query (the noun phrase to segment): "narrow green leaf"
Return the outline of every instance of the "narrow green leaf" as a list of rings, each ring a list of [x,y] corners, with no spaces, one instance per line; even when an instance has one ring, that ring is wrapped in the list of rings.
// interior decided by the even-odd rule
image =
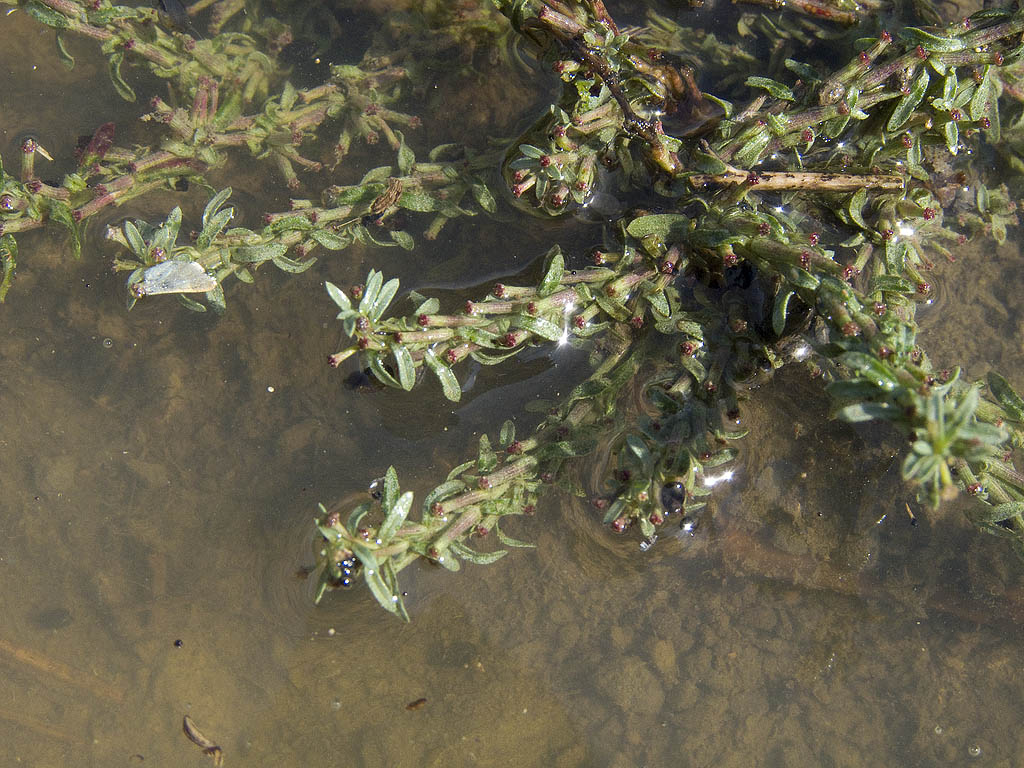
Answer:
[[[537,546],[532,543],[519,540],[504,534],[497,525],[494,529],[500,542],[505,546],[520,548],[534,548]]]
[[[395,359],[398,373],[398,380],[402,388],[406,391],[410,391],[413,387],[415,383],[415,372],[414,363],[410,352],[404,345],[397,343],[392,343],[390,346]]]
[[[285,272],[295,274],[299,274],[306,271],[316,263],[317,259],[313,257],[301,262],[282,255],[272,257],[272,263],[279,269]]]
[[[544,339],[551,341],[559,341],[563,334],[563,329],[559,326],[546,319],[523,314],[516,316],[518,324],[525,329]]]
[[[70,237],[70,243],[73,255],[75,259],[80,258],[81,252],[81,238],[78,223],[74,221],[69,206],[64,202],[57,200],[51,200],[49,204],[50,215],[51,219],[61,224],[68,230]]]
[[[913,47],[919,45],[926,51],[930,52],[945,53],[960,51],[966,46],[960,38],[937,35],[915,27],[906,27],[898,31],[899,36]]]
[[[415,155],[405,142],[405,137],[401,131],[395,131],[396,136],[400,142],[400,146],[398,152],[397,163],[400,173],[404,176],[409,174],[415,164]]]
[[[367,314],[374,321],[379,320],[390,304],[396,294],[399,287],[399,280],[393,277],[381,286],[374,301]]]
[[[224,229],[233,217],[234,211],[231,207],[220,211],[213,215],[209,220],[204,223],[203,228],[197,239],[196,246],[201,250],[209,247],[214,240]]]
[[[764,89],[774,98],[790,101],[796,100],[792,90],[787,86],[770,78],[757,76],[749,76],[744,83],[749,87],[754,87]]]
[[[461,397],[461,389],[454,374],[448,366],[437,359],[432,350],[428,349],[424,353],[424,360],[427,365],[435,374],[438,378],[441,385],[445,397],[452,402],[458,402]]]
[[[326,281],[325,286],[330,297],[342,311],[347,311],[351,309],[351,301],[341,289],[330,281]]]
[[[959,137],[959,131],[957,123],[951,120],[944,125],[943,132],[947,148],[951,154],[956,155],[958,151]]]
[[[499,436],[499,444],[505,448],[515,441],[515,424],[510,420],[506,420],[502,425]]]
[[[364,292],[357,311],[367,316],[377,300],[383,281],[383,275],[375,269],[371,269],[368,275],[364,288]]]
[[[44,5],[36,0],[30,0],[22,6],[27,14],[37,21],[54,28],[59,29],[63,29],[67,28],[71,25],[71,21],[63,14]]]
[[[226,187],[215,194],[209,201],[205,207],[202,217],[202,227],[205,229],[211,219],[225,203],[232,193],[232,187]]]
[[[904,278],[894,275],[885,275],[879,274],[872,278],[869,285],[869,293],[874,293],[875,291],[896,292],[911,295],[916,294],[916,287]]]
[[[330,250],[342,250],[348,247],[351,243],[351,238],[346,235],[341,235],[331,230],[315,229],[311,231],[309,236],[320,245]]]
[[[449,551],[452,552],[468,562],[478,565],[485,565],[493,563],[508,554],[507,550],[502,550],[486,553],[478,552],[459,542],[454,542],[449,546]]]
[[[863,229],[868,228],[863,218],[862,213],[864,206],[867,201],[867,193],[866,189],[862,188],[852,194],[847,208],[853,223]]]
[[[471,188],[474,198],[483,210],[488,213],[495,213],[497,209],[497,205],[495,199],[488,188],[484,184],[478,183],[474,183]]]
[[[411,508],[414,496],[413,492],[409,491],[401,495],[389,509],[384,520],[377,533],[377,537],[380,541],[382,546],[386,546],[392,539],[407,517]]]
[[[929,83],[930,78],[927,68],[922,68],[921,72],[912,85],[910,91],[900,99],[897,103],[886,125],[886,129],[891,132],[896,132],[907,122],[924,97]]]
[[[240,246],[234,249],[232,255],[234,261],[242,263],[250,263],[259,264],[284,255],[288,247],[285,243],[271,241],[261,244]]]
[[[789,302],[794,295],[792,290],[779,291],[773,306],[772,317],[772,323],[773,331],[777,337],[781,337],[785,328],[786,316]]]
[[[556,245],[551,248],[546,256],[546,265],[545,273],[538,287],[538,295],[543,298],[550,295],[556,291],[561,285],[564,273],[564,259],[559,246]]]
[[[371,503],[367,501],[356,506],[350,513],[346,523],[346,527],[348,531],[357,531],[361,525],[364,518],[371,511]]]
[[[497,467],[498,461],[496,453],[492,448],[488,437],[486,433],[482,433],[479,440],[478,457],[476,467],[477,471],[482,474],[486,474],[491,472]]]
[[[671,309],[666,294],[664,290],[659,290],[652,293],[645,294],[644,298],[650,305],[655,314],[663,318],[668,318],[671,314]]]
[[[16,240],[12,234],[5,234],[0,237],[0,268],[2,268],[2,276],[0,276],[0,303],[4,302],[13,279],[13,274],[17,264],[18,249]]]
[[[181,304],[191,311],[199,313],[204,313],[207,311],[207,307],[201,303],[183,294],[176,294],[178,299]]]
[[[392,559],[388,558],[383,564],[381,568],[383,578],[388,589],[392,593],[392,598],[396,608],[395,614],[404,621],[409,623],[410,619],[405,607],[401,591],[398,586],[398,579]]]
[[[115,89],[119,96],[126,101],[133,103],[136,101],[136,96],[132,88],[123,79],[120,72],[120,67],[124,57],[123,52],[117,52],[110,55],[108,62],[108,67],[110,76]]]
[[[401,230],[390,230],[389,233],[391,240],[404,250],[410,251],[415,248],[415,242],[413,237],[406,232]]]
[[[399,611],[398,606],[399,596],[390,589],[384,580],[374,554],[369,548],[356,540],[349,543],[353,553],[360,561],[363,567],[363,576],[371,592],[380,605],[388,611],[397,615]]]
[[[986,379],[990,392],[1007,413],[1010,418],[1020,423],[1024,423],[1024,399],[1021,398],[1004,377],[995,371],[990,371]]]
[[[148,252],[148,248],[141,234],[136,226],[133,222],[126,220],[123,224],[123,231],[131,249],[134,255],[141,260],[145,260]]]
[[[660,235],[667,238],[671,235],[682,235],[689,231],[689,218],[681,214],[651,214],[633,219],[626,227],[626,231],[633,237],[640,239],[652,234]]]
[[[763,153],[772,139],[772,135],[768,130],[763,130],[754,136],[736,152],[734,159],[736,164],[742,168],[748,168],[754,166],[760,159]]]
[[[56,42],[59,58],[62,63],[68,70],[72,70],[75,65],[75,60],[74,58],[65,47],[63,36],[59,29],[56,33]]]

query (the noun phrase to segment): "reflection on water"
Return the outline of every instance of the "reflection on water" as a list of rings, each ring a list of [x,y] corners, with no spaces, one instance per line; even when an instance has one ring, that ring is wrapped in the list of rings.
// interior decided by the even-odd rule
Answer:
[[[1024,572],[997,540],[970,530],[954,508],[908,518],[892,434],[828,422],[825,397],[797,371],[786,371],[760,390],[743,417],[751,431],[734,479],[716,489],[711,520],[690,536],[666,537],[641,557],[634,539],[612,537],[580,501],[552,493],[533,519],[518,520],[509,534],[538,543],[490,567],[469,566],[457,575],[422,566],[407,573],[412,625],[400,625],[361,591],[331,595],[316,609],[302,569],[309,564],[314,505],[361,491],[393,461],[401,468],[404,486],[421,490],[465,457],[479,430],[495,431],[510,394],[555,396],[559,372],[538,356],[509,380],[483,370],[460,411],[441,406],[438,391],[353,393],[322,361],[338,339],[321,281],[356,282],[371,263],[413,287],[419,274],[456,289],[522,266],[565,226],[535,227],[511,268],[479,261],[480,242],[508,236],[497,224],[453,226],[450,241],[412,255],[353,251],[296,279],[269,273],[229,294],[229,313],[222,319],[185,312],[170,301],[147,301],[125,314],[121,281],[107,272],[109,251],[92,230],[82,262],[69,260],[56,233],[24,236],[19,278],[4,307],[0,372],[0,608],[0,765],[212,765],[181,731],[184,714],[224,750],[228,766],[504,766],[512,754],[518,764],[564,766],[1020,765],[1024,758],[1020,719]],[[979,267],[940,266],[951,278],[942,316],[927,315],[928,347],[981,373],[988,360],[1019,381],[1015,296],[1021,291],[1015,250],[1006,248]],[[36,94],[49,82],[66,82],[70,108],[36,96],[18,103],[53,149],[96,121],[80,115],[74,96],[102,70],[86,46],[73,73],[58,70],[48,49],[34,57],[41,30],[18,15],[3,20],[4,38],[25,42],[0,51],[5,72]],[[5,114],[4,156],[27,121]],[[579,248],[599,239],[599,231],[577,223]],[[132,109],[110,102],[109,113],[129,124]],[[979,325],[969,341],[953,331],[964,321]],[[44,118],[56,107],[81,126]],[[202,200],[180,201],[194,220]],[[436,265],[449,254],[462,276]]]

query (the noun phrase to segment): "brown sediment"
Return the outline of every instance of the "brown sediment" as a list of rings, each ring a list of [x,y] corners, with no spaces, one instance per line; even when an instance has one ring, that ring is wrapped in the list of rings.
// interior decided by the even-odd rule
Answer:
[[[57,680],[82,688],[99,697],[115,702],[120,702],[123,698],[123,691],[115,686],[98,678],[87,676],[58,661],[49,658],[36,651],[14,645],[0,638],[0,657],[5,657],[11,661],[31,667]]]

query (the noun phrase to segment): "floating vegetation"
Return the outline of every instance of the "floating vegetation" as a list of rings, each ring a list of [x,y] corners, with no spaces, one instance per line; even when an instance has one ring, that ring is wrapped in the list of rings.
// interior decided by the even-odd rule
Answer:
[[[71,65],[62,40],[73,33],[100,42],[116,92],[135,101],[126,68],[139,65],[169,83],[171,98],[153,97],[142,119],[153,129],[153,146],[117,147],[113,124],[100,125],[61,184],[43,183],[35,167],[40,142],[26,139],[16,174],[0,168],[0,299],[12,288],[20,234],[52,222],[64,227],[78,256],[83,225],[96,213],[158,190],[179,190],[244,155],[271,163],[290,190],[321,182],[319,198],[294,198],[288,209],[264,214],[261,228],[234,227],[229,188],[212,194],[196,231],[184,237],[179,207],[160,222],[125,220],[106,233],[121,250],[114,269],[129,272],[127,304],[172,292],[190,310],[225,312],[230,277],[251,284],[265,263],[291,274],[352,246],[414,248],[457,218],[500,215],[520,224],[587,211],[605,227],[605,247],[584,255],[552,246],[534,282],[496,285],[488,294],[451,308],[414,290],[402,298],[398,281],[373,268],[356,287],[325,283],[349,343],[327,360],[334,367],[358,365],[385,386],[407,391],[432,378],[442,398],[459,401],[464,364],[511,366],[526,348],[571,344],[589,352],[592,369],[528,436],[499,417],[474,453],[417,501],[390,467],[373,497],[353,509],[321,506],[317,518],[318,598],[361,577],[382,607],[407,619],[398,573],[420,559],[457,571],[463,562],[486,565],[525,545],[501,529],[506,516],[533,515],[542,490],[565,481],[565,469],[611,441],[608,476],[591,502],[611,531],[637,533],[642,551],[650,549],[669,523],[690,531],[704,514],[716,480],[729,472],[745,433],[734,426],[753,377],[791,363],[806,366],[822,381],[843,421],[886,421],[907,440],[902,477],[932,507],[963,491],[977,500],[969,520],[1024,554],[1024,478],[1013,461],[1024,440],[1024,402],[1002,375],[969,381],[957,367],[935,369],[917,339],[916,307],[933,295],[941,261],[955,259],[967,241],[1004,242],[1016,221],[1024,141],[1024,12],[1012,5],[951,20],[922,2],[899,24],[883,5],[817,1],[737,14],[735,33],[704,28],[705,13],[679,14],[691,27],[657,14],[620,26],[600,0],[493,0],[450,14],[424,11],[418,18],[436,50],[463,50],[470,70],[480,50],[492,50],[491,79],[508,67],[536,67],[536,92],[547,95],[552,71],[561,83],[538,119],[511,142],[448,143],[417,152],[410,139],[421,118],[398,110],[418,84],[416,64],[376,43],[357,64],[334,65],[324,83],[298,89],[278,55],[291,41],[291,31],[264,12],[238,17],[239,4],[224,0],[165,11],[72,0],[3,0],[56,30],[58,53]],[[348,175],[359,183],[328,186],[322,172],[351,161],[353,142],[383,145],[387,164]],[[976,157],[997,152],[1012,175],[997,177]],[[204,40],[191,33],[211,4]]]

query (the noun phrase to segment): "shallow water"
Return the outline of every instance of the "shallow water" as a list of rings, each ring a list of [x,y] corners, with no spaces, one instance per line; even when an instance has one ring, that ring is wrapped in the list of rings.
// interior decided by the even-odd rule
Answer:
[[[92,224],[82,261],[72,261],[57,230],[22,236],[19,276],[2,309],[0,369],[0,669],[0,765],[211,765],[180,729],[185,714],[223,748],[228,766],[534,766],[1015,766],[1023,763],[1024,568],[1000,541],[970,529],[954,504],[935,514],[921,509],[899,482],[899,443],[888,431],[831,423],[822,390],[798,370],[785,370],[757,391],[742,417],[750,429],[735,480],[713,496],[714,520],[694,537],[665,538],[642,556],[634,538],[610,535],[580,501],[555,493],[507,532],[538,544],[488,567],[466,566],[459,575],[419,566],[402,573],[413,623],[405,626],[381,611],[364,589],[328,595],[318,608],[298,570],[310,564],[315,504],[358,495],[393,462],[405,487],[421,492],[469,454],[480,430],[494,432],[509,409],[525,433],[533,422],[517,403],[559,392],[559,377],[579,361],[537,357],[512,372],[482,371],[464,403],[454,410],[429,385],[411,393],[352,393],[323,361],[340,338],[322,282],[357,283],[371,265],[402,279],[404,288],[461,290],[520,270],[556,239],[577,252],[601,238],[587,223],[535,225],[509,246],[507,225],[476,220],[452,223],[445,240],[410,253],[350,249],[296,278],[265,271],[253,286],[232,286],[224,318],[188,313],[171,298],[147,300],[125,313],[123,279],[108,272],[112,251]],[[72,41],[79,65],[69,74],[56,62],[50,33],[16,13],[0,20],[0,65],[12,107],[4,110],[0,153],[11,159],[21,135],[34,131],[54,157],[69,157],[77,136],[112,118],[130,142],[139,108],[116,101],[95,51]],[[993,366],[1020,383],[1019,255],[1009,246],[941,265],[942,305],[922,314],[925,344],[938,363],[965,362],[972,377]],[[231,183],[246,223],[287,198],[277,178],[233,169],[213,184]],[[176,203],[195,221],[204,200],[158,195],[112,215],[162,216]]]

